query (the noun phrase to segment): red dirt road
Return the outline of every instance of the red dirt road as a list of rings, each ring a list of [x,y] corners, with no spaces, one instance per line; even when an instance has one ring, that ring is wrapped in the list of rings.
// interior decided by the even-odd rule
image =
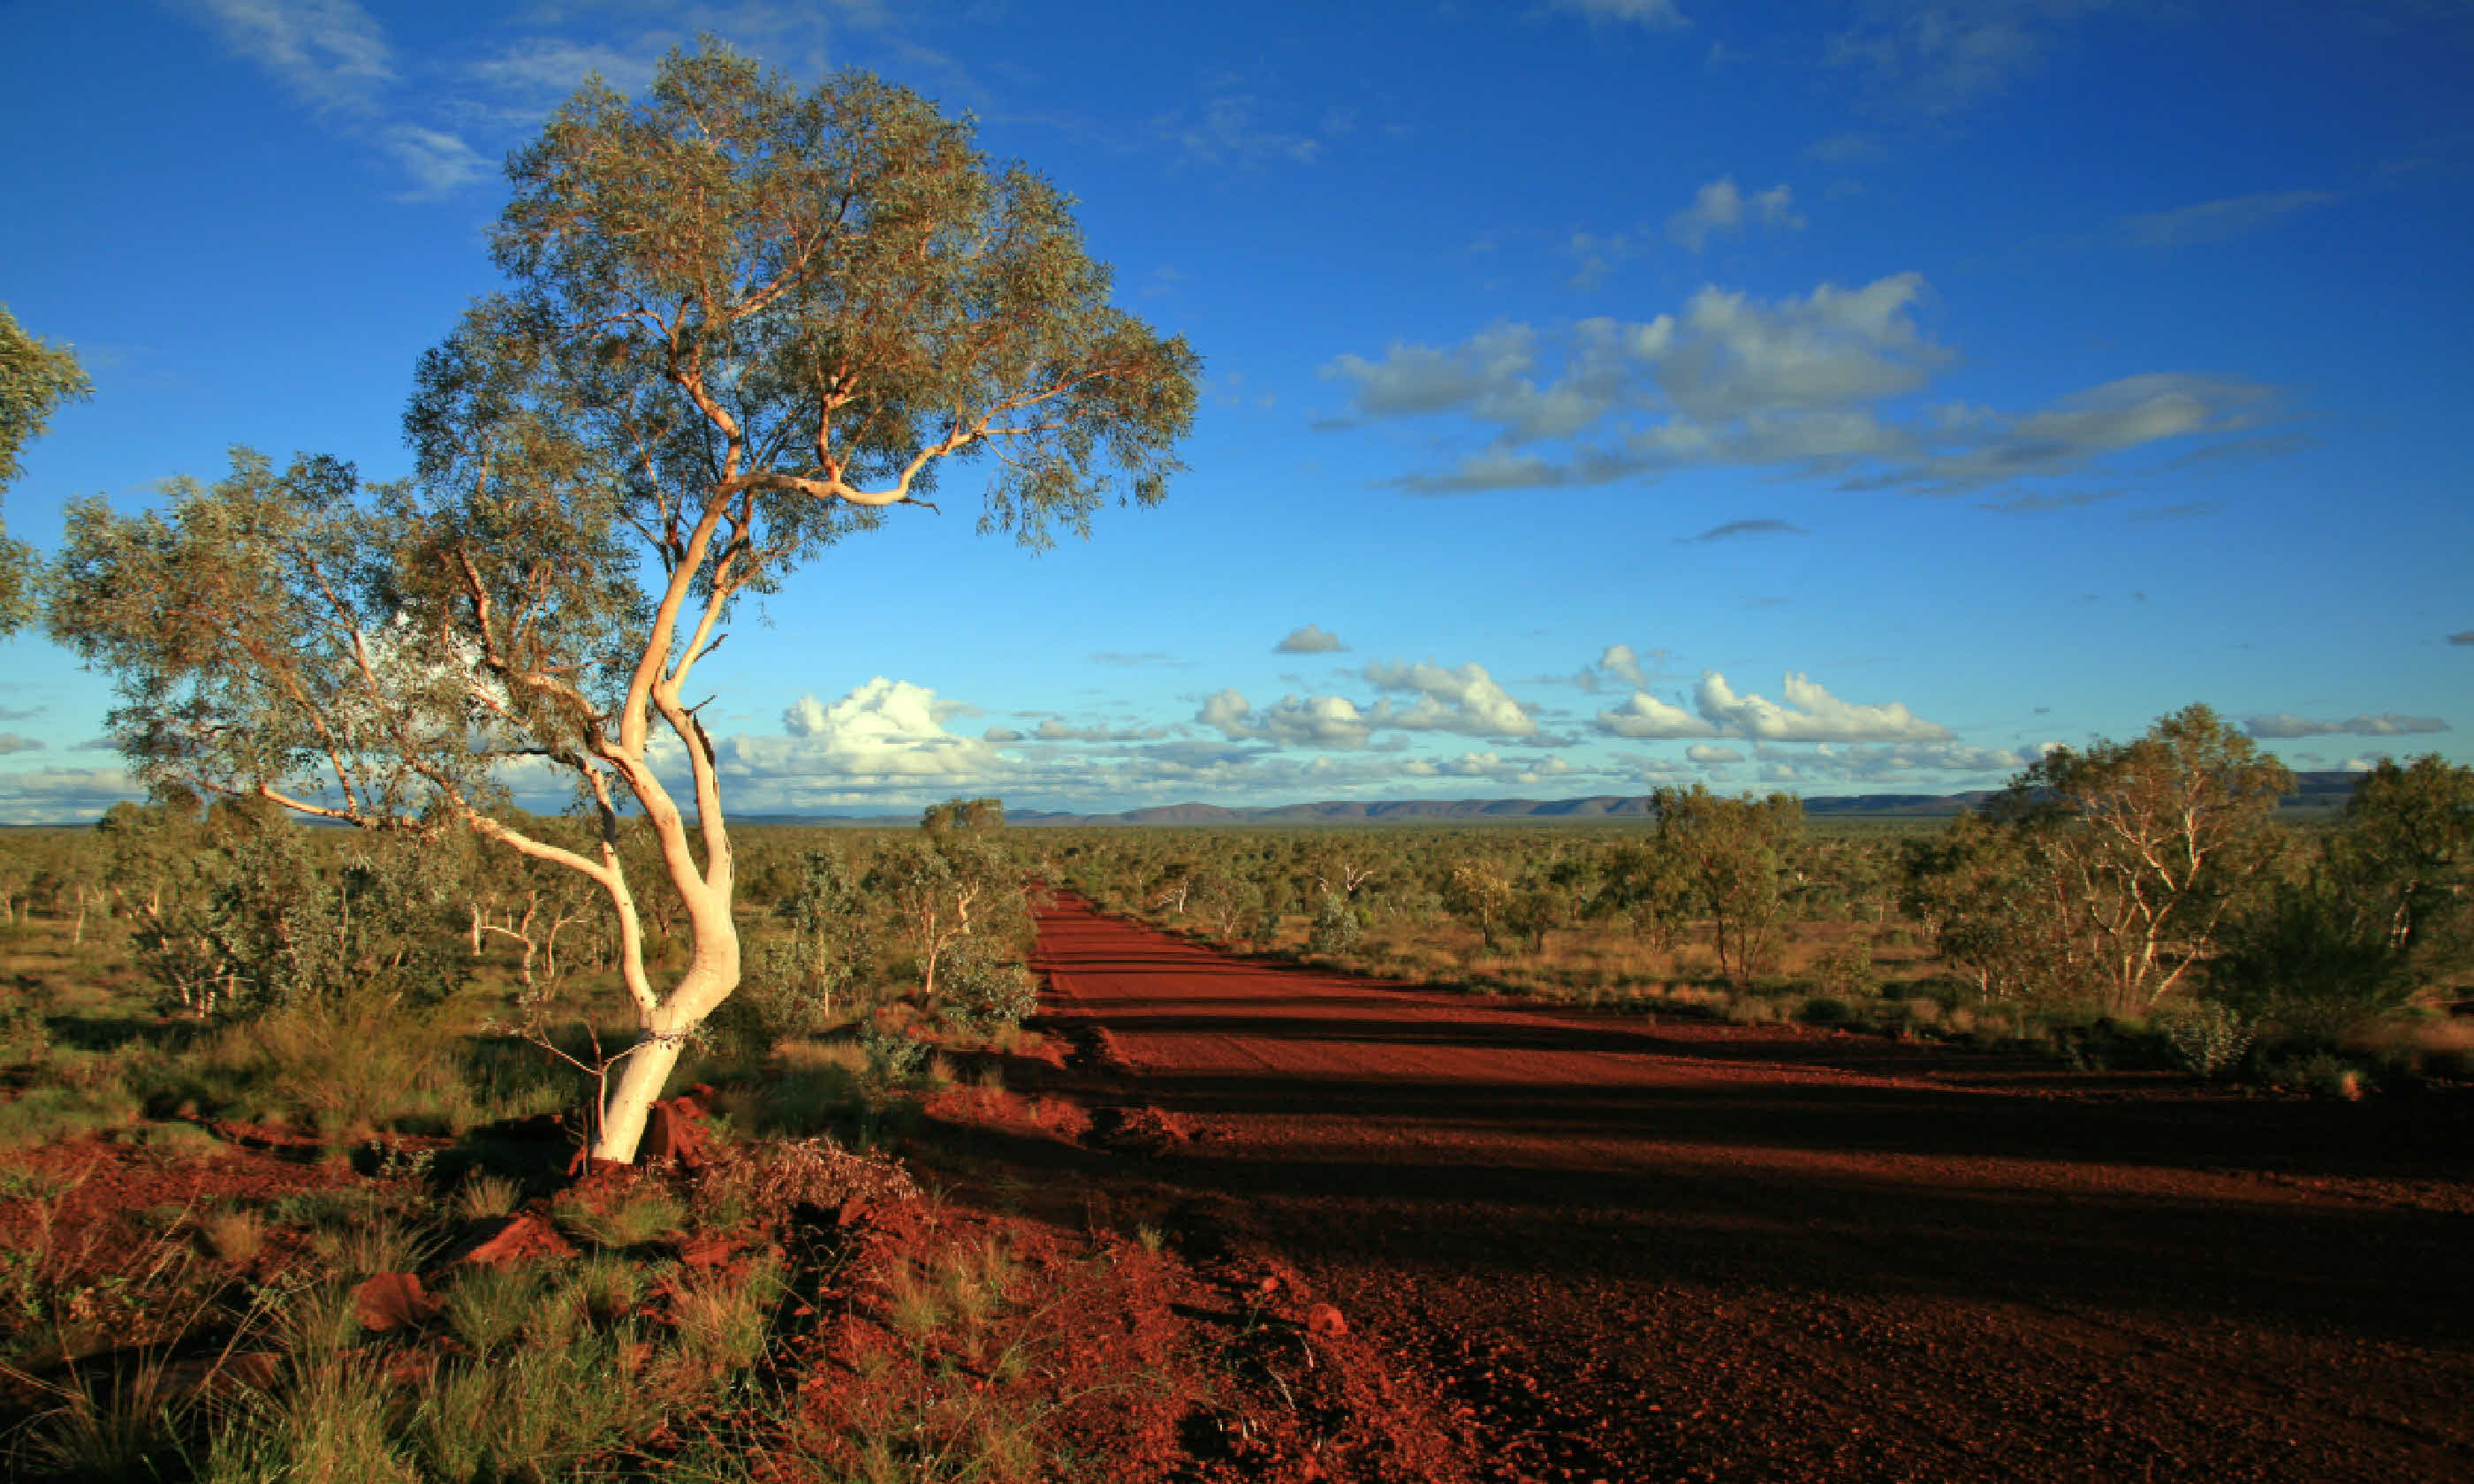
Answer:
[[[2165,1078],[2055,1078],[1944,1051],[1811,1032],[1650,1024],[1373,984],[1233,959],[1063,900],[1040,920],[1051,1016],[1087,1050],[1070,1077],[1092,1102],[1158,1110],[1196,1136],[1139,1167],[1200,1222],[1294,1263],[1465,1447],[1474,1477],[1548,1480],[2474,1479],[2474,1127],[2462,1099],[2429,1096],[2351,1104],[2228,1097]]]

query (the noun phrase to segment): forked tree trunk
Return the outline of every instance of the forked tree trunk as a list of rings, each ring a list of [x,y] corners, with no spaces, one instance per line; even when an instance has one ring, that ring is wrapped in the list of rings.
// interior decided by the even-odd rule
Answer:
[[[636,1047],[624,1057],[616,1083],[607,1090],[592,1156],[597,1160],[632,1163],[654,1104],[662,1098],[687,1040],[737,987],[741,973],[737,929],[726,891],[687,903],[693,945],[690,967],[647,1018]]]

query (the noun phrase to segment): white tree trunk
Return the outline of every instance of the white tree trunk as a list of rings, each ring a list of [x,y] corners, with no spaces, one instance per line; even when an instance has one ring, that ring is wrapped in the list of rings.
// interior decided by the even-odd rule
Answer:
[[[610,1089],[602,1111],[600,1131],[592,1152],[594,1159],[632,1163],[654,1104],[659,1101],[678,1060],[685,1040],[676,1036],[650,1036],[625,1060],[618,1083]]]

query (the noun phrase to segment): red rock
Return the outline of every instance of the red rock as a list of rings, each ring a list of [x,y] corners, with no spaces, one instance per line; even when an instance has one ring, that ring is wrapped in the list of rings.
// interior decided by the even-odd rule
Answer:
[[[711,1160],[711,1136],[705,1126],[706,1111],[692,1096],[685,1095],[654,1104],[639,1147],[639,1161],[673,1160],[691,1168]]]
[[[425,1292],[418,1277],[410,1274],[379,1274],[364,1281],[352,1292],[356,1314],[363,1328],[379,1332],[419,1326],[436,1315],[440,1302]]]
[[[545,1218],[529,1211],[509,1219],[500,1230],[466,1252],[460,1260],[503,1266],[518,1261],[547,1257],[571,1257],[577,1252]]]
[[[1305,1320],[1305,1326],[1309,1333],[1327,1336],[1340,1336],[1347,1333],[1346,1322],[1335,1307],[1324,1304],[1316,1304],[1309,1308]]]

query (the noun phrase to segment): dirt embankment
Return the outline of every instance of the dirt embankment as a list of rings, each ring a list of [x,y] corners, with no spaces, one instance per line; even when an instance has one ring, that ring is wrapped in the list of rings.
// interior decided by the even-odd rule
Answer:
[[[1270,1255],[1337,1311],[1412,1423],[1458,1440],[1471,1476],[1509,1479],[2433,1479],[2473,1477],[2474,1123],[2462,1099],[2320,1103],[2228,1095],[2172,1077],[2075,1078],[1950,1050],[1794,1030],[1645,1024],[1367,983],[1224,956],[1065,900],[1041,920],[1052,1017],[1081,1051],[1050,1084],[1095,1108],[1098,1138],[1119,1129],[1127,1196],[1171,1211],[1189,1241]]]

